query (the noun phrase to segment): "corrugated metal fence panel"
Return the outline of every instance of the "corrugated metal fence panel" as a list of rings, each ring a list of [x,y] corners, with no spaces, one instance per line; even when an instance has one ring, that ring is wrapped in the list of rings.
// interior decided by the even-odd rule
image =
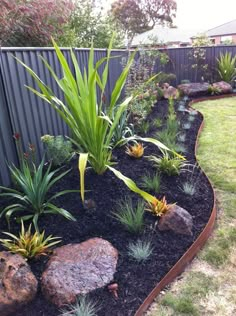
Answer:
[[[123,69],[122,64],[122,59],[127,60],[127,58],[128,54],[126,50],[113,50],[111,53],[111,57],[112,57],[109,64],[109,98],[115,86],[115,84],[117,80],[122,72]],[[123,90],[121,98],[124,97],[124,92]]]
[[[197,75],[196,70],[192,66],[194,62],[191,58],[192,53],[194,48],[188,47],[184,48],[180,48],[160,49],[161,52],[167,53],[170,59],[169,63],[162,68],[158,64],[158,71],[162,70],[168,73],[172,73],[176,74],[176,84],[178,84],[183,80],[187,79],[192,82],[204,80],[208,80],[212,81],[219,80],[217,73],[217,59],[221,53],[225,53],[226,51],[231,52],[233,56],[236,55],[236,45],[231,45],[227,46],[226,45],[222,46],[218,46],[202,47],[206,52],[206,58],[204,63],[208,65],[208,69],[205,71],[200,71],[200,69],[197,69]]]
[[[62,94],[56,83],[38,56],[39,53],[46,59],[58,75],[62,74],[61,69],[54,50],[52,49],[2,49],[3,69],[3,77],[6,85],[7,99],[12,124],[14,132],[18,132],[21,134],[25,149],[27,151],[28,144],[31,143],[35,144],[40,157],[42,156],[42,145],[40,139],[41,135],[48,134],[57,135],[61,134],[68,135],[69,131],[66,125],[52,107],[24,87],[24,85],[31,86],[36,88],[35,82],[23,66],[18,63],[13,57],[14,56],[18,58],[35,71],[42,80],[44,82],[51,87],[54,92],[58,97],[63,98]],[[63,51],[67,60],[71,61],[68,49]]]
[[[0,185],[4,185],[6,186],[10,184],[11,180],[8,168],[6,162],[11,162],[15,163],[17,162],[17,158],[15,144],[13,138],[13,133],[11,127],[7,106],[6,98],[4,88],[3,80],[1,72],[1,59],[0,62],[0,154],[1,152],[0,159],[1,163],[0,174]]]

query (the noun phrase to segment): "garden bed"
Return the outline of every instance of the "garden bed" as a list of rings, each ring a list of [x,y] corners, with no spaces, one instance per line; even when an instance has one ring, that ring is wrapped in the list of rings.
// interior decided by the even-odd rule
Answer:
[[[93,237],[101,237],[109,241],[119,252],[119,258],[114,281],[119,284],[118,299],[115,299],[106,287],[91,292],[89,297],[97,301],[100,308],[97,316],[129,316],[134,315],[136,311],[150,292],[188,249],[197,238],[204,228],[210,217],[214,202],[213,191],[205,175],[199,170],[195,170],[196,192],[192,197],[184,194],[181,189],[181,184],[188,179],[190,175],[189,171],[184,171],[178,176],[161,176],[161,190],[157,197],[165,195],[168,203],[175,203],[187,210],[193,217],[193,236],[177,235],[170,231],[160,232],[156,225],[158,219],[146,211],[145,218],[145,228],[143,233],[139,235],[128,233],[120,223],[115,220],[112,214],[116,209],[118,202],[128,196],[132,197],[133,201],[137,201],[139,197],[128,190],[126,186],[109,171],[100,177],[90,169],[86,171],[86,189],[91,191],[86,193],[86,198],[93,200],[97,204],[95,208],[85,210],[82,205],[80,195],[74,193],[58,199],[58,204],[72,213],[76,218],[77,222],[70,222],[59,216],[48,216],[39,219],[39,225],[41,230],[45,229],[47,235],[62,236],[63,244],[74,243],[79,243]],[[155,171],[147,159],[133,159],[125,154],[125,147],[113,151],[114,159],[117,163],[117,169],[140,185],[141,176],[149,172],[151,173]],[[55,316],[59,314],[58,309],[46,300],[39,289],[37,296],[32,303],[26,306],[20,311],[13,316],[40,316],[44,315]],[[142,264],[136,262],[127,255],[127,247],[130,242],[135,241],[139,238],[151,240],[154,251],[148,260]],[[195,143],[202,120],[201,114],[197,114],[194,120],[191,124],[191,128],[186,131],[187,136],[184,145],[186,149],[185,155],[189,163],[195,164]],[[55,186],[52,193],[67,189],[79,189],[79,176],[77,166],[77,160],[72,160],[71,165],[72,171]],[[150,125],[156,118],[166,119],[168,111],[168,101],[159,101],[149,116]],[[38,279],[40,279],[48,258],[43,258],[29,262],[32,269]],[[155,146],[146,144],[144,156],[159,153]],[[181,125],[186,122],[189,114],[185,112],[177,112]],[[11,231],[18,234],[19,226],[12,222]],[[8,230],[6,223],[2,220],[0,228],[3,232]],[[153,136],[156,129],[152,127],[147,135]]]

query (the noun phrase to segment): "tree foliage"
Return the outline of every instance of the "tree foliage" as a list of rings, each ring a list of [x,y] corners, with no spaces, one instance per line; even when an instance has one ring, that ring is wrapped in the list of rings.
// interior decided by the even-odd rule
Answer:
[[[149,30],[153,29],[156,24],[163,23],[171,24],[176,12],[177,6],[175,0],[116,0],[112,5],[111,12],[115,20],[117,20],[123,28],[126,34],[128,41],[128,46],[130,46],[135,35],[140,34]]]
[[[0,7],[0,44],[3,46],[45,46],[50,45],[52,35],[55,39],[59,39],[65,31],[64,27],[68,22],[74,8],[74,2],[71,0],[13,0],[1,0]]]
[[[70,24],[70,28],[73,30],[76,35],[76,37],[74,41],[74,45],[78,47],[90,47],[93,38],[94,47],[103,48],[108,48],[110,40],[114,31],[116,31],[116,37],[113,46],[118,47],[122,44],[124,35],[121,29],[109,14],[104,14],[103,9],[95,0],[76,0],[76,8],[73,13]]]

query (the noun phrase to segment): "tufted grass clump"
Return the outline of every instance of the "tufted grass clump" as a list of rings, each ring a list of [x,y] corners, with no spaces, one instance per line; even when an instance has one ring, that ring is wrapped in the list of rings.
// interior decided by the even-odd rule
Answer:
[[[144,202],[143,200],[139,200],[135,208],[135,206],[134,206],[131,198],[126,198],[118,203],[117,211],[113,213],[114,217],[124,226],[127,231],[134,234],[142,232],[142,231],[144,227]]]
[[[181,187],[181,191],[190,196],[193,196],[195,194],[196,190],[196,181],[195,183],[187,181],[183,183]]]
[[[179,175],[182,170],[188,165],[185,160],[182,159],[178,157],[173,157],[166,152],[165,153],[164,151],[162,156],[153,156],[155,155],[149,156],[147,157],[149,161],[151,161],[153,164],[160,172],[169,176],[174,176]]]
[[[191,123],[187,122],[188,123],[184,123],[182,127],[184,128],[182,129],[189,130],[191,127]]]
[[[97,316],[97,313],[99,309],[98,305],[84,296],[78,298],[75,304],[68,305],[65,309],[61,310],[61,312],[60,316]]]
[[[183,142],[185,142],[186,138],[186,134],[184,133],[180,133],[182,134],[179,134],[177,138],[178,138],[178,141]]]
[[[143,262],[147,260],[151,255],[153,251],[153,249],[150,241],[146,241],[138,240],[137,241],[133,243],[129,243],[128,248],[128,255],[134,259],[139,262]]]
[[[149,191],[154,191],[155,193],[159,193],[160,189],[160,185],[161,179],[160,174],[156,173],[153,175],[152,175],[149,173],[145,175],[142,178],[141,186],[146,190]]]

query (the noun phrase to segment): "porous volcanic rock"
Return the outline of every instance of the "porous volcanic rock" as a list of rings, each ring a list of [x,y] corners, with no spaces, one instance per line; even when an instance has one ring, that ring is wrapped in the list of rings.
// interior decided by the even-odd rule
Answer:
[[[33,300],[37,292],[37,287],[38,283],[37,280],[31,271],[29,266],[25,260],[22,256],[5,251],[0,252],[0,315],[2,316],[13,315],[19,308]]]
[[[167,230],[171,230],[177,234],[189,235],[191,236],[192,235],[192,231],[193,221],[192,217],[189,213],[189,212],[177,205],[173,205],[161,218],[158,224],[158,228],[162,231]]]
[[[196,97],[209,94],[208,93],[208,91],[210,84],[208,83],[205,82],[201,83],[191,83],[181,84],[177,87],[181,93],[187,96],[192,97]]]
[[[219,89],[221,94],[225,94],[233,92],[232,91],[232,87],[229,83],[222,81],[214,83],[213,82],[212,86],[215,87]]]
[[[48,263],[47,267],[42,276],[42,290],[46,298],[58,307],[75,302],[77,296],[81,294],[86,294],[93,290],[104,286],[111,282],[116,271],[116,267],[118,258],[118,251],[107,241],[101,238],[93,238],[78,244],[70,244],[54,249],[53,254]]]

